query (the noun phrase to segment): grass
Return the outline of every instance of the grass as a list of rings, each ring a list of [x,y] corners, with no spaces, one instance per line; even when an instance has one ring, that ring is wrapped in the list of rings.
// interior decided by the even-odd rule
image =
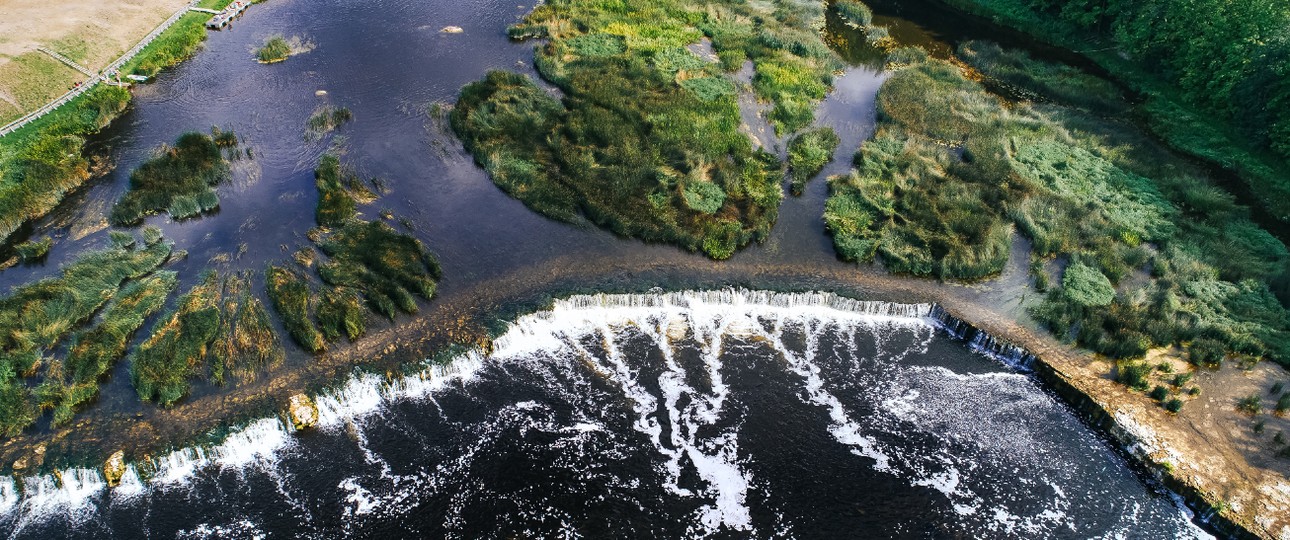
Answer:
[[[875,137],[861,146],[854,172],[830,179],[832,194],[826,205],[825,220],[841,258],[863,262],[880,258],[891,271],[967,281],[999,273],[1006,262],[1012,229],[1030,238],[1036,256],[1068,260],[1059,287],[1052,287],[1030,314],[1055,334],[1114,359],[1139,359],[1152,347],[1184,345],[1192,362],[1210,366],[1232,356],[1271,359],[1290,366],[1290,316],[1269,287],[1284,280],[1290,254],[1282,243],[1250,221],[1248,211],[1206,178],[1204,171],[1154,145],[1128,124],[1058,103],[1006,105],[950,62],[928,59],[924,52],[893,51],[899,67],[878,92],[879,126]],[[1064,73],[1063,69],[1048,66],[1036,73]]]
[[[131,377],[140,399],[155,401],[164,406],[172,405],[189,393],[190,379],[205,376],[219,383],[224,383],[230,373],[252,374],[259,367],[281,358],[283,354],[267,312],[260,301],[251,292],[248,275],[220,276],[216,271],[206,271],[200,282],[179,299],[176,309],[156,322],[149,337],[132,354]]]
[[[352,111],[345,107],[334,107],[330,105],[324,105],[315,110],[307,121],[306,126],[306,140],[320,140],[324,135],[333,131],[353,119]]]
[[[155,152],[153,157],[131,173],[130,188],[112,209],[109,218],[115,225],[131,225],[139,223],[148,216],[165,210],[174,220],[193,217],[218,208],[219,198],[213,187],[229,178],[230,169],[221,149],[236,148],[236,137],[231,133],[212,128],[213,137],[194,131],[180,136],[173,147],[164,145]]]
[[[317,224],[326,227],[338,226],[355,217],[357,202],[369,202],[374,199],[375,195],[352,167],[344,165],[336,154],[323,154],[315,171],[316,185],[320,198],[315,211]]]
[[[842,61],[824,43],[818,30],[825,14],[821,5],[785,2],[710,4],[691,0],[603,2],[571,0],[541,4],[508,32],[514,39],[542,38],[534,63],[542,77],[562,90],[563,100],[553,97],[524,76],[496,71],[463,89],[451,115],[452,128],[499,187],[543,215],[572,222],[584,217],[621,235],[678,245],[722,260],[750,242],[764,240],[779,211],[781,166],[771,155],[756,151],[740,126],[737,86],[728,74],[751,60],[755,73],[751,89],[758,98],[771,102],[770,120],[784,136],[812,124],[815,105],[827,92]],[[700,58],[687,47],[709,38],[719,61]]]
[[[832,4],[832,8],[845,20],[850,24],[860,27],[869,27],[872,23],[873,13],[868,7],[862,3],[855,0],[835,0]]]
[[[1154,3],[1113,2],[1118,5],[1089,10],[1073,5],[1068,11],[1047,1],[1003,0],[950,0],[946,3],[990,18],[1063,48],[1079,42],[1079,51],[1144,98],[1132,109],[1171,147],[1233,171],[1270,214],[1283,222],[1290,222],[1290,127],[1290,109],[1284,105],[1290,94],[1280,70],[1290,45],[1283,36],[1267,29],[1283,27],[1288,14],[1255,2],[1218,5],[1210,2]],[[1221,10],[1224,25],[1199,24]]]
[[[318,273],[326,283],[336,288],[349,288],[362,293],[373,311],[393,319],[397,310],[414,314],[417,310],[414,294],[426,300],[432,299],[441,271],[436,260],[419,241],[410,236],[401,234],[382,222],[363,222],[355,220],[348,223],[319,243],[319,247],[330,259],[318,265]]]
[[[259,62],[264,63],[270,63],[279,62],[285,60],[290,56],[292,49],[290,45],[282,35],[274,35],[267,39],[264,44],[255,53]]]
[[[32,262],[40,260],[46,257],[53,244],[53,240],[49,236],[38,240],[30,240],[16,245],[14,248],[20,259],[24,262]]]
[[[799,134],[790,141],[788,149],[788,164],[791,176],[791,193],[795,196],[801,195],[807,182],[818,174],[831,159],[840,141],[832,127],[822,127]]]
[[[10,107],[7,102],[1,101],[6,107],[5,112],[0,115],[0,124],[5,124],[41,107],[70,90],[77,81],[83,81],[86,76],[42,52],[32,51],[8,58],[8,62],[0,66],[0,77],[3,77],[5,93],[16,102],[17,108]]]
[[[139,292],[132,284],[122,293],[122,283],[141,278],[152,272],[169,258],[171,247],[167,244],[158,242],[148,246],[114,247],[88,253],[63,267],[59,275],[18,287],[0,301],[0,428],[6,436],[14,436],[37,419],[42,408],[53,407],[64,401],[65,363],[79,365],[77,360],[51,358],[46,354],[60,350],[70,335],[86,336],[77,330],[90,323],[103,306],[117,300],[96,326],[115,325],[129,326],[130,308],[126,307]],[[80,388],[75,391],[82,397],[89,389]],[[59,414],[64,417],[71,415],[68,411]],[[83,387],[91,381],[81,380]]]
[[[1090,75],[1077,68],[1063,64],[1035,60],[1024,51],[1013,49],[1005,49],[994,43],[974,40],[965,42],[958,47],[958,55],[963,61],[980,71],[991,83],[1020,98],[1035,101],[1053,100],[1101,114],[1125,114],[1130,107],[1124,100],[1118,87],[1105,79]]]
[[[310,352],[319,352],[325,349],[325,340],[323,335],[310,317],[314,310],[314,295],[307,276],[286,267],[270,265],[266,271],[266,280],[268,294],[274,308],[281,318],[289,333],[296,342]]]

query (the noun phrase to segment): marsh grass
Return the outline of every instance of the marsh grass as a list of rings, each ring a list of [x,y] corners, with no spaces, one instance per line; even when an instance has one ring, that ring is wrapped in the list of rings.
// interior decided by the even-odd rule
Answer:
[[[1129,108],[1118,87],[1105,79],[1088,74],[1070,65],[1034,60],[1027,52],[1016,49],[1004,49],[996,43],[972,40],[962,43],[958,49],[958,57],[981,72],[993,82],[1007,88],[1016,95],[1034,101],[1054,100],[1097,113],[1112,115],[1126,113]]]
[[[305,136],[306,140],[313,141],[319,140],[325,135],[337,129],[353,119],[353,113],[346,107],[334,107],[330,105],[324,105],[315,110],[306,121]]]
[[[251,377],[258,368],[282,358],[284,354],[267,312],[258,298],[251,293],[250,275],[238,274],[221,277],[216,271],[207,271],[200,282],[179,299],[175,309],[154,324],[151,336],[136,349],[131,358],[131,376],[139,397],[168,407],[188,394],[191,378],[204,377],[223,384],[231,373]]]
[[[421,242],[410,236],[401,234],[382,222],[363,222],[355,220],[348,223],[319,243],[320,249],[329,257],[329,261],[319,264],[318,271],[324,282],[336,288],[350,288],[362,293],[372,310],[391,319],[400,311],[414,314],[417,310],[414,294],[428,301],[433,297],[441,271],[437,261],[428,251]],[[341,320],[349,318],[342,313]]]
[[[47,255],[53,244],[53,240],[49,236],[38,240],[30,240],[14,246],[15,251],[20,259],[24,262],[34,262],[44,259]]]
[[[255,53],[257,60],[261,63],[273,63],[282,61],[287,59],[292,54],[292,47],[282,35],[275,35],[268,38],[261,47],[257,49]]]
[[[821,127],[799,134],[790,141],[788,148],[788,162],[791,178],[791,193],[795,196],[801,196],[807,182],[814,177],[832,160],[834,152],[840,141],[834,130],[830,127]]]
[[[148,216],[165,210],[174,220],[193,217],[218,208],[219,198],[213,188],[230,177],[230,169],[223,150],[236,147],[236,137],[230,132],[213,129],[211,135],[194,132],[181,135],[173,146],[163,146],[156,151],[153,157],[131,173],[129,190],[112,208],[109,219],[115,225],[131,225],[139,223]]]
[[[310,317],[315,311],[313,291],[309,284],[308,277],[295,270],[282,266],[270,265],[266,272],[266,280],[268,295],[275,310],[281,318],[290,335],[299,345],[311,352],[319,352],[325,349],[325,340],[323,335]]]
[[[91,321],[99,310],[119,295],[122,283],[147,275],[166,261],[170,253],[170,245],[158,243],[143,248],[118,246],[88,253],[63,267],[59,275],[19,287],[0,300],[0,427],[7,436],[13,436],[36,420],[43,407],[56,407],[63,399],[66,388],[63,360],[46,357],[46,352],[58,350],[66,338]],[[129,325],[129,308],[109,309],[98,325]],[[74,391],[80,402],[98,391],[94,388],[79,388]],[[130,286],[125,299],[117,303],[127,306],[137,290]],[[94,382],[88,379],[72,380],[84,387]],[[61,420],[71,416],[70,407],[59,414]],[[39,383],[39,396],[29,383]]]
[[[326,227],[338,226],[355,217],[358,202],[370,202],[377,197],[353,168],[342,163],[337,155],[328,153],[322,156],[315,172],[316,186],[319,193],[319,201],[316,207],[316,221],[318,225]]]
[[[758,98],[771,103],[769,119],[784,136],[812,124],[816,103],[826,95],[842,62],[823,41],[818,30],[824,19],[823,5],[801,2],[735,3],[710,4],[695,1],[651,2],[631,0],[619,3],[573,2],[540,5],[508,32],[516,39],[535,37],[547,40],[537,47],[535,66],[543,78],[560,88],[564,99],[556,99],[520,74],[495,72],[464,88],[450,116],[453,129],[499,187],[543,215],[571,222],[586,218],[621,235],[674,244],[723,260],[748,243],[766,239],[782,198],[782,167],[772,155],[756,151],[741,129],[736,86],[728,74],[751,60],[754,70],[751,88]],[[719,61],[699,58],[687,48],[707,37]]]

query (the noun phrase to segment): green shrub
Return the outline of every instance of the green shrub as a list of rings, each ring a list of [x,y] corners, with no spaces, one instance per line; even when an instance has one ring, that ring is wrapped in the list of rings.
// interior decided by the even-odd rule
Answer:
[[[1185,403],[1179,399],[1175,398],[1171,398],[1164,402],[1163,407],[1168,411],[1172,413],[1178,413]]]
[[[1262,406],[1261,397],[1257,394],[1252,394],[1239,399],[1237,405],[1238,410],[1251,415],[1256,415],[1262,412]]]
[[[1165,401],[1169,394],[1167,389],[1164,386],[1156,385],[1150,393],[1149,396],[1153,399],[1161,402]]]
[[[1110,281],[1106,276],[1094,269],[1079,262],[1075,262],[1068,266],[1063,274],[1062,289],[1064,296],[1078,305],[1086,307],[1097,307],[1110,305],[1115,297],[1115,290]]]
[[[1140,390],[1145,391],[1148,386],[1150,381],[1149,377],[1152,371],[1150,366],[1144,363],[1136,362],[1122,362],[1117,365],[1116,380],[1136,390]]]

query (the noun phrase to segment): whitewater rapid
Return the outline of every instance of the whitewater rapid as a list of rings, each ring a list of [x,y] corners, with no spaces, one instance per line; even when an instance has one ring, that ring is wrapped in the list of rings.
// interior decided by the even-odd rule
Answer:
[[[767,466],[781,449],[744,433],[776,418],[760,404],[754,381],[774,380],[774,392],[792,396],[806,423],[821,426],[820,434],[854,457],[846,466],[915,494],[935,493],[938,518],[963,534],[1109,536],[1131,532],[1145,519],[1173,519],[1182,536],[1203,537],[1171,503],[1160,507],[1147,498],[1121,515],[1098,515],[1096,528],[1073,516],[1105,493],[1072,493],[1076,488],[1103,489],[1061,459],[1085,459],[1114,475],[1127,472],[1101,441],[1092,436],[1073,449],[1057,447],[1064,435],[1051,433],[1054,419],[1062,419],[1061,429],[1084,431],[1065,408],[1023,374],[1031,360],[1024,351],[975,332],[969,346],[1009,368],[958,370],[920,360],[946,348],[945,337],[966,338],[965,328],[941,316],[933,305],[858,301],[829,294],[724,290],[719,291],[577,296],[555,302],[549,310],[520,317],[496,340],[489,355],[476,350],[395,380],[364,372],[316,396],[318,434],[333,446],[352,448],[355,463],[329,463],[347,471],[324,493],[302,487],[303,463],[315,468],[322,454],[280,417],[261,418],[232,431],[220,444],[181,448],[130,466],[121,484],[110,489],[97,469],[73,468],[35,477],[0,479],[0,526],[18,535],[44,533],[52,526],[89,530],[116,512],[164,512],[161,502],[206,489],[208,483],[256,485],[251,490],[306,523],[337,522],[351,534],[368,524],[407,518],[430,499],[443,515],[438,527],[462,536],[487,497],[503,499],[514,514],[506,519],[541,527],[545,535],[583,537],[579,507],[543,494],[500,490],[484,477],[499,451],[527,452],[589,484],[579,487],[594,502],[621,496],[628,511],[676,513],[688,538],[730,533],[761,537],[812,536],[808,523],[776,503],[780,489]],[[189,524],[172,532],[186,537],[255,536],[270,528],[252,517]],[[419,417],[444,426],[431,441],[406,419],[395,422],[386,418],[411,407]],[[387,449],[423,447],[434,459],[413,467]],[[509,383],[523,386],[514,398],[503,395]]]

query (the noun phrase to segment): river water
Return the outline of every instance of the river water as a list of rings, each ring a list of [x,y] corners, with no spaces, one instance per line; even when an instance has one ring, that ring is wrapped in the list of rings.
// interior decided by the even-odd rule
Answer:
[[[1200,535],[1180,509],[1031,379],[946,332],[923,306],[855,303],[825,295],[791,296],[727,292],[572,298],[511,325],[492,355],[470,354],[392,385],[363,374],[321,397],[321,428],[297,434],[272,417],[242,423],[210,445],[182,447],[194,429],[137,400],[122,362],[87,415],[100,420],[76,429],[112,445],[127,426],[149,424],[157,444],[177,440],[181,449],[139,457],[121,487],[107,488],[97,471],[67,466],[54,475],[0,481],[0,527],[18,537],[318,537],[352,536],[509,537],[1188,537]],[[308,243],[316,194],[311,170],[330,147],[388,189],[362,212],[368,220],[387,210],[440,257],[445,277],[424,316],[434,321],[470,317],[582,287],[612,292],[739,284],[775,289],[836,288],[836,275],[882,272],[839,263],[821,221],[827,185],[816,178],[800,198],[786,198],[771,239],[719,264],[675,248],[618,238],[595,227],[547,221],[499,191],[427,108],[452,101],[460,87],[494,68],[531,72],[532,45],[508,42],[503,30],[533,6],[496,1],[278,0],[255,5],[229,29],[212,33],[203,52],[138,89],[132,108],[93,143],[117,166],[34,228],[59,238],[45,265],[15,267],[0,273],[2,287],[48,275],[77,254],[106,242],[103,214],[125,189],[129,171],[183,132],[215,125],[236,130],[255,156],[237,163],[216,215],[180,222],[151,218],[189,257],[175,264],[185,289],[207,267],[258,272]],[[843,139],[827,175],[848,170],[852,152],[874,129],[874,95],[885,75],[863,57],[843,74],[817,116]],[[197,383],[186,406],[221,411],[237,406],[221,396],[242,388],[275,404],[286,389],[255,385],[305,371],[304,385],[344,379],[350,366],[318,368],[316,359],[288,345],[288,359],[232,389]],[[273,33],[304,38],[314,49],[273,66],[256,64],[251,51]],[[980,294],[1016,313],[1024,302],[1024,268],[961,294]],[[302,128],[316,107],[349,106],[356,119],[332,136],[308,142]],[[904,19],[885,18],[916,42],[939,37]],[[460,35],[439,32],[448,24],[464,28]],[[74,445],[55,451],[97,453]]]

